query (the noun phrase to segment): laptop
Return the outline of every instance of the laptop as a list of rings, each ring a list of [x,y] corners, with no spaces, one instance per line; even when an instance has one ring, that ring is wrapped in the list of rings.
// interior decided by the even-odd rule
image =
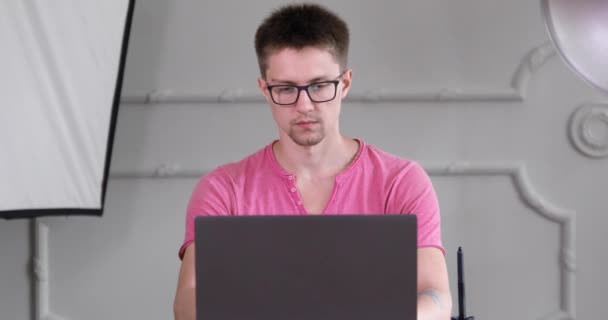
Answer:
[[[198,320],[371,320],[416,320],[417,242],[416,215],[322,215],[282,216],[226,216],[218,217],[200,216],[195,219],[196,304]]]

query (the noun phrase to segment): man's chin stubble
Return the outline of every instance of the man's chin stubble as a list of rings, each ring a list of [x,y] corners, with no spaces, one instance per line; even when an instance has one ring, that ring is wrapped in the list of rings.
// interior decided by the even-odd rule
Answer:
[[[323,140],[324,136],[325,135],[317,134],[313,136],[305,137],[299,136],[296,134],[292,132],[289,136],[296,144],[300,146],[307,147],[313,146],[318,144]]]

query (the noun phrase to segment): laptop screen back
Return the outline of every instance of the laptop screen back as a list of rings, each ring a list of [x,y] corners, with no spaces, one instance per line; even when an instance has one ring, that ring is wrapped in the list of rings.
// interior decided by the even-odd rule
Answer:
[[[416,215],[325,215],[321,216],[256,216],[196,217],[195,232],[197,319],[204,320],[259,319],[267,320],[304,319],[310,320],[361,319],[398,320],[416,319]]]

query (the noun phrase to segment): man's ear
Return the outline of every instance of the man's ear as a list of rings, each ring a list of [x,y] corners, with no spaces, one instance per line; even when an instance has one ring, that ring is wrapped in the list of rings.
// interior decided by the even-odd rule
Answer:
[[[346,97],[350,89],[352,82],[352,69],[347,69],[349,70],[345,71],[342,77],[343,88],[342,89],[342,93],[341,97],[344,98]]]
[[[266,87],[267,86],[267,82],[261,77],[260,76],[257,80],[259,89],[265,98],[268,103],[271,104],[271,99],[270,99],[268,91]]]
[[[257,80],[258,86],[262,94],[266,95],[266,87],[267,83],[266,82],[262,77],[258,77]]]

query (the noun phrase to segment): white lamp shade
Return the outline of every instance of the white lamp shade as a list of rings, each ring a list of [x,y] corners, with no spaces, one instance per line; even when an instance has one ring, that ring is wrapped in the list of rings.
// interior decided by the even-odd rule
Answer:
[[[542,0],[542,10],[549,34],[558,52],[567,63],[579,76],[590,84],[608,93],[608,0]]]

